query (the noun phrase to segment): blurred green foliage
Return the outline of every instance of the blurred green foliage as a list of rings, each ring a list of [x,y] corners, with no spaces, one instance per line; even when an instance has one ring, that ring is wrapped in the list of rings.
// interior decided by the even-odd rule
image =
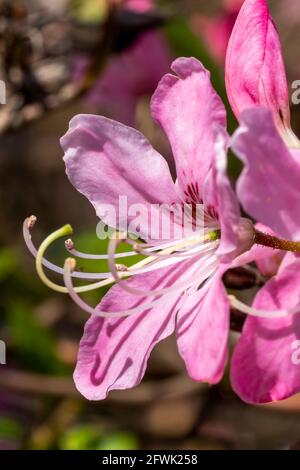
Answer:
[[[73,427],[65,432],[60,441],[59,448],[66,450],[134,450],[138,448],[138,442],[136,437],[133,433],[127,432],[110,432],[106,433],[97,426],[90,424],[82,424]]]
[[[8,306],[7,317],[7,323],[10,334],[11,345],[20,365],[36,372],[55,374],[61,374],[70,371],[60,361],[56,353],[56,343],[53,335],[50,330],[40,324],[32,313],[31,309],[19,300],[12,303]]]
[[[8,247],[0,249],[0,282],[4,281],[7,277],[14,273],[16,269],[18,264],[16,255],[12,247]]]
[[[3,439],[17,439],[22,437],[24,433],[24,429],[22,425],[15,419],[9,417],[1,416],[0,419],[0,440]]]

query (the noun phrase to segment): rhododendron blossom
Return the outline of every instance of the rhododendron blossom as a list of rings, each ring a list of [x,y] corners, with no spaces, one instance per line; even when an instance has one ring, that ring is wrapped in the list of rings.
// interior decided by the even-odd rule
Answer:
[[[179,351],[192,379],[215,384],[222,378],[227,359],[230,310],[231,305],[249,316],[233,359],[232,380],[235,390],[246,401],[259,402],[282,398],[298,390],[300,376],[288,350],[297,338],[299,305],[298,258],[293,254],[300,251],[299,215],[297,211],[299,168],[296,151],[287,149],[286,144],[298,143],[289,126],[289,112],[284,77],[279,77],[279,84],[271,83],[273,76],[267,68],[274,58],[268,56],[279,43],[265,2],[250,0],[245,2],[235,27],[228,52],[226,74],[229,99],[242,125],[233,138],[233,148],[246,165],[238,182],[238,198],[233,190],[227,175],[227,151],[230,141],[226,128],[226,113],[223,103],[211,85],[209,73],[196,58],[178,58],[172,65],[173,74],[167,74],[161,80],[152,98],[151,109],[153,119],[162,127],[170,142],[176,166],[177,180],[173,181],[166,161],[138,131],[102,116],[78,115],[71,120],[69,129],[61,142],[65,155],[66,172],[72,184],[92,203],[99,219],[116,229],[116,234],[109,239],[108,254],[88,254],[78,251],[71,240],[67,240],[66,247],[73,257],[66,260],[64,268],[57,267],[43,256],[51,242],[72,232],[68,224],[47,237],[37,251],[31,240],[31,231],[35,223],[34,216],[24,222],[24,234],[27,245],[36,258],[37,271],[45,284],[59,292],[67,292],[80,307],[90,314],[80,345],[74,378],[78,391],[91,400],[104,399],[111,390],[129,388],[141,383],[149,355],[156,344],[175,332]],[[281,263],[278,274],[261,289],[252,307],[227,294],[222,278],[226,270],[258,260],[270,261],[275,253],[281,261],[283,250],[289,252]],[[75,258],[107,259],[110,270],[105,273],[77,272]],[[86,303],[78,294],[116,282],[96,308]],[[183,226],[186,204],[192,226],[180,238],[173,236],[174,229]],[[65,285],[58,285],[46,277],[43,266],[62,274]],[[130,267],[115,261],[137,254],[145,255],[142,260]],[[248,219],[240,216],[239,199],[249,214],[262,224],[256,226]],[[160,226],[169,217],[172,233],[166,241]],[[249,40],[249,49],[241,43],[251,25],[256,38]],[[137,205],[142,208],[136,228],[132,223],[137,215],[129,209]],[[120,212],[119,199],[126,196],[129,212]],[[73,278],[92,280],[96,282],[74,287]],[[122,242],[129,244],[132,251],[119,253],[116,248]],[[275,63],[278,73],[284,73],[281,59],[276,56]],[[249,51],[254,63],[255,75],[249,67]],[[117,218],[112,217],[108,207],[115,207]],[[198,224],[197,211],[202,215],[202,224]],[[160,211],[162,206],[177,209]],[[157,236],[153,237],[153,214],[155,231]],[[252,13],[252,20],[248,25],[247,20]],[[271,109],[260,109],[261,104]]]

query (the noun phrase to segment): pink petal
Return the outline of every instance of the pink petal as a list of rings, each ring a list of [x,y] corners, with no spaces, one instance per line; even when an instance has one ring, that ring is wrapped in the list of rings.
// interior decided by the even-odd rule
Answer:
[[[273,253],[271,256],[265,257],[256,261],[257,266],[260,272],[265,276],[271,277],[272,276],[276,274],[285,255],[286,254],[282,251],[278,250],[273,250],[277,253]]]
[[[151,105],[153,118],[159,123],[166,133],[171,144],[176,164],[179,185],[183,193],[185,200],[199,202],[202,197],[202,188],[203,182],[214,158],[214,147],[216,135],[216,125],[226,130],[226,112],[221,100],[212,87],[209,73],[196,58],[180,58],[173,62],[171,69],[178,75],[168,74],[162,78],[153,96]]]
[[[120,319],[105,319],[94,316],[87,321],[83,337],[80,344],[77,364],[74,375],[75,384],[79,391],[87,398],[91,400],[103,400],[111,390],[131,388],[139,384],[143,377],[149,356],[154,346],[173,332],[175,325],[175,318],[181,293],[176,291],[174,293],[166,294],[158,306],[135,315]],[[128,281],[131,287],[138,289],[157,289],[171,286],[178,278],[181,272],[185,270],[185,266],[159,269],[152,273],[135,276],[132,280]],[[120,286],[114,286],[103,299],[99,306],[104,311],[120,311],[137,306],[148,299],[132,295],[126,292]]]
[[[227,175],[227,133],[220,129],[214,147],[214,156],[211,169],[208,174],[204,184],[204,191],[203,199],[208,212],[212,212],[216,214],[220,223],[221,235],[221,241],[218,252],[222,255],[232,252],[237,248],[238,242],[238,228],[240,217],[239,205],[237,199]]]
[[[241,117],[241,126],[236,133],[233,139],[232,147],[237,156],[241,159],[245,166],[237,184],[237,190],[238,196],[244,208],[252,217],[268,226],[281,237],[296,239],[300,237],[300,192],[299,188],[300,174],[300,165],[286,147],[278,134],[269,110],[256,108],[244,112]]]
[[[264,106],[271,109],[277,125],[290,128],[289,96],[285,70],[279,37],[277,31],[270,14],[266,0],[246,0],[240,11],[229,42],[226,60],[226,87],[230,103],[234,112],[239,120],[242,111],[253,106]]]
[[[296,314],[289,317],[278,319],[264,319],[251,317],[247,318],[241,337],[234,351],[231,366],[231,380],[234,391],[245,401],[251,403],[264,403],[284,399],[300,391],[300,366],[299,361],[300,341],[300,315]],[[254,303],[254,307],[269,310],[291,308],[300,303],[300,261],[299,259],[283,269],[259,291]]]
[[[177,201],[178,197],[166,162],[161,155],[156,152],[142,134],[135,130],[119,123],[99,116],[89,115],[79,115],[71,120],[69,130],[61,141],[65,154],[64,158],[68,177],[77,190],[86,196],[94,206],[97,214],[108,225],[115,227],[115,218],[110,213],[106,213],[108,205],[116,210],[120,218],[119,228],[126,229],[129,221],[127,210],[118,212],[119,196],[127,197],[128,207],[133,204],[142,204],[150,215],[149,204],[170,204]],[[141,235],[147,236],[148,226],[147,212],[141,223]]]
[[[181,355],[185,362],[189,374],[191,378],[197,381],[203,381],[213,384],[218,382],[222,378],[227,358],[227,344],[229,328],[229,305],[227,295],[221,279],[221,274],[218,274],[207,292],[201,290],[187,296],[178,313],[176,327],[178,348]]]

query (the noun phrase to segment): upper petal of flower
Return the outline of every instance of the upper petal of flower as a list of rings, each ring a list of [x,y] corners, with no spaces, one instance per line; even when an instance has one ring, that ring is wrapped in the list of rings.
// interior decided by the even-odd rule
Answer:
[[[253,106],[265,106],[272,110],[276,123],[280,127],[290,128],[290,121],[289,98],[287,82],[280,42],[277,31],[270,14],[266,0],[246,0],[240,11],[228,45],[226,61],[226,85],[228,97],[233,110],[239,120],[242,111]]]
[[[244,401],[252,403],[263,403],[286,398],[300,391],[300,378],[298,357],[294,355],[300,347],[300,312],[289,317],[277,319],[267,319],[248,317],[245,323],[241,337],[234,351],[231,366],[231,380],[234,390]],[[281,269],[278,275],[270,280],[259,292],[254,302],[254,307],[266,310],[274,310],[293,307],[299,303],[300,289],[300,259]]]
[[[202,201],[202,186],[214,157],[214,146],[216,138],[217,126],[226,129],[226,113],[222,101],[213,88],[210,81],[210,74],[196,58],[180,58],[174,61],[171,68],[178,75],[167,74],[161,80],[156,91],[153,96],[151,105],[153,118],[159,123],[166,133],[170,142],[175,160],[179,185],[185,198],[189,200],[191,198],[197,202]]]
[[[233,138],[232,148],[245,165],[237,184],[238,197],[244,208],[252,217],[268,226],[280,236],[294,240],[300,237],[300,192],[299,188],[300,174],[300,165],[284,144],[278,133],[269,110],[256,108],[244,112],[241,117],[241,126],[236,132]]]
[[[229,304],[226,292],[221,278],[222,274],[218,273],[212,282],[211,286],[207,289],[199,290],[187,296],[178,313],[176,325],[178,349],[185,362],[189,374],[194,380],[207,382],[212,384],[216,383],[222,378],[227,358],[227,345],[229,329]]]
[[[151,204],[172,203],[178,200],[176,190],[167,163],[159,153],[155,151],[142,134],[131,128],[106,118],[94,115],[78,115],[71,120],[69,129],[61,141],[65,154],[64,158],[68,177],[77,190],[86,196],[95,207],[97,215],[106,223],[111,226],[115,226],[115,220],[107,209],[108,205],[118,209],[119,196],[126,196],[128,206],[138,203],[143,204],[146,208]],[[120,222],[121,228],[126,229],[128,222],[126,210],[123,215],[120,210]],[[148,223],[148,218],[141,230],[143,236],[147,237]]]

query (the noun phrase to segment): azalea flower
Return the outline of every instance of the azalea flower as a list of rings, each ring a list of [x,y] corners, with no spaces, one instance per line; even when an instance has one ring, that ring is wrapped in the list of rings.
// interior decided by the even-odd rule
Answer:
[[[127,231],[132,221],[128,214],[121,216],[121,238],[111,238],[108,255],[87,255],[76,250],[71,241],[67,241],[67,248],[75,257],[108,258],[111,273],[85,273],[75,270],[75,259],[68,259],[63,270],[44,260],[45,250],[53,240],[72,232],[68,225],[46,238],[37,252],[30,239],[30,231],[35,221],[32,217],[24,223],[24,232],[28,247],[36,257],[36,265],[41,278],[47,285],[61,292],[68,292],[76,303],[90,314],[80,345],[77,364],[74,376],[77,388],[86,397],[93,400],[104,399],[111,390],[129,388],[138,384],[143,377],[149,355],[155,345],[175,331],[179,351],[186,364],[189,375],[195,380],[216,383],[222,378],[227,358],[230,304],[251,315],[270,316],[286,315],[285,311],[265,312],[246,306],[234,298],[228,297],[221,278],[227,269],[249,262],[258,256],[254,243],[291,250],[299,249],[299,244],[282,240],[255,230],[251,221],[240,216],[239,204],[226,174],[226,156],[228,141],[225,110],[221,100],[212,87],[209,72],[195,58],[179,58],[171,65],[175,75],[169,74],[163,77],[152,99],[151,107],[153,118],[164,130],[170,141],[177,169],[177,182],[173,182],[166,162],[140,133],[124,125],[100,116],[80,115],[72,119],[69,130],[62,140],[68,177],[74,186],[90,200],[100,218],[110,226],[114,223],[107,211],[108,206],[118,207],[119,196],[127,195],[129,205],[141,204],[149,210],[163,204],[175,204],[181,208],[187,203],[193,207],[201,207],[204,225],[200,230],[180,240],[170,237],[169,241],[153,240],[148,221],[148,213],[139,220],[139,235],[146,243],[131,240]],[[112,283],[116,282],[96,308],[90,306],[77,294]],[[131,267],[116,264],[115,259],[142,252],[147,258]],[[64,274],[65,287],[56,285],[46,277],[42,265]],[[104,279],[91,285],[74,287],[72,277],[87,279]],[[115,253],[120,240],[131,244],[135,251],[128,253]]]
[[[260,7],[261,17],[254,16],[252,23],[255,33],[259,22],[265,34],[249,44],[259,49],[254,65],[256,73],[247,85],[232,70],[249,73],[249,58],[234,29],[227,59],[227,89],[233,108],[242,124],[233,141],[233,148],[246,165],[238,182],[238,195],[248,213],[269,227],[262,231],[249,220],[241,217],[238,200],[229,182],[226,171],[229,140],[226,129],[226,114],[223,104],[211,85],[209,73],[195,58],[179,58],[172,65],[173,74],[164,75],[151,101],[152,116],[168,136],[176,165],[177,181],[173,182],[166,162],[140,133],[129,127],[101,116],[79,115],[72,119],[69,130],[62,140],[67,174],[72,184],[89,199],[101,220],[119,231],[110,241],[107,255],[87,254],[78,251],[70,239],[65,244],[72,256],[93,259],[108,259],[110,273],[87,273],[76,270],[75,258],[66,259],[64,270],[45,259],[45,251],[52,242],[71,233],[71,227],[67,225],[47,237],[37,251],[30,239],[35,217],[24,222],[24,234],[27,245],[36,258],[36,267],[41,279],[50,287],[60,292],[67,292],[79,306],[90,314],[80,345],[74,378],[78,391],[91,400],[104,399],[111,390],[134,387],[142,380],[150,353],[157,343],[175,332],[179,351],[193,380],[216,383],[222,378],[227,357],[230,305],[250,316],[235,353],[232,368],[232,380],[235,390],[246,401],[259,402],[283,397],[297,389],[297,373],[286,348],[295,346],[297,330],[291,327],[296,321],[299,308],[299,295],[296,286],[299,259],[293,253],[285,256],[278,273],[259,293],[252,307],[227,294],[222,279],[225,270],[274,255],[274,250],[300,252],[300,245],[297,241],[299,222],[293,202],[296,197],[299,167],[296,153],[285,146],[298,141],[289,127],[289,111],[282,77],[279,85],[269,83],[273,78],[266,68],[266,61],[271,62],[269,44],[280,46],[265,2],[249,0],[245,2],[236,26],[247,30],[241,19]],[[166,241],[159,228],[158,237],[154,237],[149,219],[153,206],[162,220],[159,208],[164,205],[177,208],[172,217],[172,234]],[[115,283],[96,308],[89,305],[80,297],[80,293],[111,284]],[[172,235],[180,224],[186,203],[190,208],[190,217],[196,230],[179,239]],[[138,219],[138,230],[132,230],[133,215],[119,210],[119,198],[127,196],[128,206],[138,205],[146,209]],[[58,285],[47,278],[43,266],[64,275],[65,286]],[[136,254],[143,254],[145,258],[130,268],[115,261]],[[116,253],[117,247],[122,240],[132,246],[132,252]],[[91,284],[74,287],[73,278],[97,281]],[[193,218],[200,206],[203,227]],[[119,224],[113,216],[107,207],[115,207]],[[279,346],[284,346],[280,361],[276,359]],[[282,62],[277,58],[277,72],[282,72]],[[265,343],[273,348],[269,355]],[[130,237],[131,232],[144,241]],[[288,376],[284,376],[289,359]],[[273,110],[259,108],[262,104]],[[265,55],[260,50],[261,44],[265,49]],[[237,58],[232,59],[236,47]],[[283,237],[279,239],[271,230]]]
[[[279,38],[265,0],[246,0],[239,15],[229,43],[226,64],[226,79],[228,96],[232,107],[241,124],[234,137],[233,148],[245,165],[237,185],[237,194],[246,212],[269,227],[278,235],[295,241],[300,238],[300,194],[299,190],[300,174],[300,142],[291,130],[288,88]],[[243,400],[253,403],[260,403],[283,399],[300,391],[300,368],[292,359],[295,346],[300,338],[300,315],[295,315],[277,319],[247,318],[242,334],[233,354],[231,372],[231,379],[234,390]],[[300,260],[294,255],[288,254],[284,258],[276,276],[266,283],[255,298],[253,308],[267,311],[277,309],[300,313],[299,303],[300,293],[299,286]]]
[[[172,243],[166,259],[156,261],[155,270],[133,276],[130,280],[119,283],[108,292],[87,323],[80,347],[77,366],[74,375],[76,386],[88,399],[103,399],[111,389],[124,389],[138,384],[144,375],[148,357],[155,344],[176,331],[179,351],[186,363],[190,375],[193,379],[215,383],[222,377],[226,361],[230,305],[222,280],[223,273],[230,265],[232,259],[252,246],[254,234],[251,222],[240,218],[238,203],[226,175],[226,114],[223,104],[211,85],[209,74],[196,59],[179,58],[171,66],[176,75],[166,75],[161,81],[152,99],[152,115],[165,131],[172,147],[177,169],[177,184],[173,182],[166,162],[137,131],[99,116],[77,116],[70,122],[70,129],[62,140],[67,171],[71,183],[92,202],[98,215],[103,218],[102,205],[111,204],[117,205],[119,194],[126,194],[130,203],[141,202],[147,206],[161,203],[198,204],[203,206],[205,225],[204,239],[202,231],[192,242],[188,238],[183,245],[183,252],[179,251],[178,240]],[[105,319],[97,317],[97,312],[133,312],[138,308],[141,312],[124,319]],[[151,237],[146,228],[142,227],[143,238],[151,245]],[[221,228],[221,238],[216,235]]]

